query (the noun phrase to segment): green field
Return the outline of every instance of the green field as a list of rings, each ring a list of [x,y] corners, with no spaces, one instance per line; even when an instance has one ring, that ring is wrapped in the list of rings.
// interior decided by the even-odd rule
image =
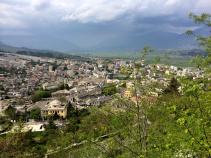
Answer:
[[[189,63],[192,57],[193,58],[195,57],[193,56],[187,56],[185,50],[184,52],[184,56],[181,56],[181,52],[180,50],[178,54],[178,50],[157,50],[149,54],[145,57],[146,62],[149,63],[153,63],[153,61],[154,57],[158,56],[162,57],[166,54],[168,54],[169,58],[168,60],[165,60],[165,62],[160,62],[161,64],[174,65],[172,66],[183,67],[194,67],[194,65],[193,63]],[[139,60],[141,56],[140,52],[126,53],[128,52],[107,52],[103,53],[95,53],[85,54],[85,56],[100,58],[105,59],[120,59],[128,61],[134,61]]]

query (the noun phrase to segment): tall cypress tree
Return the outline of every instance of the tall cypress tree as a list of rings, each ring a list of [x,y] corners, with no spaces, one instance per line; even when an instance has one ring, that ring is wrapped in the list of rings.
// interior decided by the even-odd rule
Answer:
[[[173,94],[179,94],[178,87],[179,89],[180,85],[178,81],[175,77],[172,77],[169,84],[168,85],[163,92],[165,94],[170,94],[168,93]]]

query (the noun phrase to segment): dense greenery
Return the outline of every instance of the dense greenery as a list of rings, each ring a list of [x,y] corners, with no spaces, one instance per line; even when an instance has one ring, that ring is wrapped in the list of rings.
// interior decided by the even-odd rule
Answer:
[[[58,85],[57,88],[59,90],[65,90],[63,89],[69,90],[69,88],[68,84],[64,84],[62,83]]]
[[[204,37],[201,35],[195,35],[194,31],[190,30],[186,31],[186,33],[190,35],[190,34],[195,36],[196,38],[197,43],[198,41],[198,46],[203,48],[207,54],[198,54],[196,57],[196,59],[191,59],[191,62],[196,64],[196,67],[199,68],[204,68],[206,72],[207,72],[211,73],[210,64],[211,66],[211,36],[207,37],[209,38]],[[211,15],[206,13],[202,13],[201,16],[199,16],[193,13],[190,13],[189,16],[189,18],[193,18],[193,21],[197,24],[204,24],[206,28],[207,27],[211,27],[211,19],[210,21]]]
[[[112,95],[117,93],[118,92],[117,85],[114,83],[110,83],[112,84],[109,84],[105,87],[103,88],[102,93],[102,94],[107,95]]]
[[[38,107],[37,109],[34,109],[30,111],[30,119],[34,119],[34,120],[38,121],[42,118],[41,117],[40,115],[41,111]]]
[[[170,93],[178,95],[179,94],[179,90],[177,89],[181,86],[180,85],[175,77],[172,77],[168,86],[164,89],[163,93],[166,94]]]
[[[38,90],[36,93],[31,96],[32,103],[33,101],[34,103],[41,100],[42,98],[46,98],[51,97],[51,95],[52,91],[50,91]]]
[[[16,116],[16,108],[15,108],[11,105],[9,105],[5,111],[4,110],[5,115],[10,116],[8,117],[12,120],[14,120]]]
[[[31,99],[33,103],[34,101],[34,103],[41,100],[42,98],[46,98],[51,97],[52,92],[54,92],[58,90],[62,90],[67,89],[68,91],[69,87],[68,84],[66,84],[60,83],[62,84],[58,84],[58,85],[55,89],[51,90],[47,91],[49,90],[43,90],[42,85],[40,88],[37,92],[34,93],[36,94],[31,95]]]
[[[57,59],[65,59],[69,58],[67,59],[82,60],[80,61],[84,60],[88,60],[80,56],[76,56],[75,54],[75,56],[68,54],[58,52],[48,51],[50,52],[35,51],[17,51],[16,54],[25,55],[40,57],[56,58]]]
[[[189,57],[194,58],[199,54],[203,56],[206,56],[210,53],[203,51],[205,50],[198,49],[194,49],[192,50],[177,50],[168,52],[169,55],[174,55],[184,57]]]

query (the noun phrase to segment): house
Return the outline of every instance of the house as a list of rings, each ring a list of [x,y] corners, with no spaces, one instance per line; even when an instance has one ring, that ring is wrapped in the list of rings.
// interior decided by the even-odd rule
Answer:
[[[130,89],[126,89],[124,96],[127,97],[131,97],[131,90]]]
[[[65,89],[64,90],[60,90],[52,93],[52,97],[56,97],[65,96],[70,96],[72,93],[69,91]]]
[[[43,86],[43,90],[51,90],[57,88],[58,83],[45,83],[41,86]]]
[[[147,103],[152,104],[157,102],[157,98],[159,97],[155,96],[140,96],[142,97],[137,99],[137,97],[133,96],[135,97],[131,97],[131,99],[135,104],[140,103],[140,105],[144,103]]]
[[[68,107],[67,103],[63,103],[58,100],[54,100],[50,102],[46,102],[48,103],[41,109],[41,116],[42,118],[46,118],[48,116],[53,116],[57,113],[61,118],[66,118],[67,114],[67,105]]]
[[[112,100],[112,97],[110,96],[98,96],[97,98],[95,97],[91,97],[84,100],[85,102],[84,106],[85,105],[86,106],[93,106],[100,105],[104,103]],[[82,104],[83,106],[83,102]]]

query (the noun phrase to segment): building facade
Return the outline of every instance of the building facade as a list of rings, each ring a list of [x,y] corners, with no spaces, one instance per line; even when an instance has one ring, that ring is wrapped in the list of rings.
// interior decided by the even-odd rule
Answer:
[[[41,110],[41,117],[44,118],[48,117],[49,116],[53,116],[57,113],[58,116],[62,118],[66,118],[67,114],[67,103],[63,103],[58,100],[54,100],[52,101],[47,103]]]

